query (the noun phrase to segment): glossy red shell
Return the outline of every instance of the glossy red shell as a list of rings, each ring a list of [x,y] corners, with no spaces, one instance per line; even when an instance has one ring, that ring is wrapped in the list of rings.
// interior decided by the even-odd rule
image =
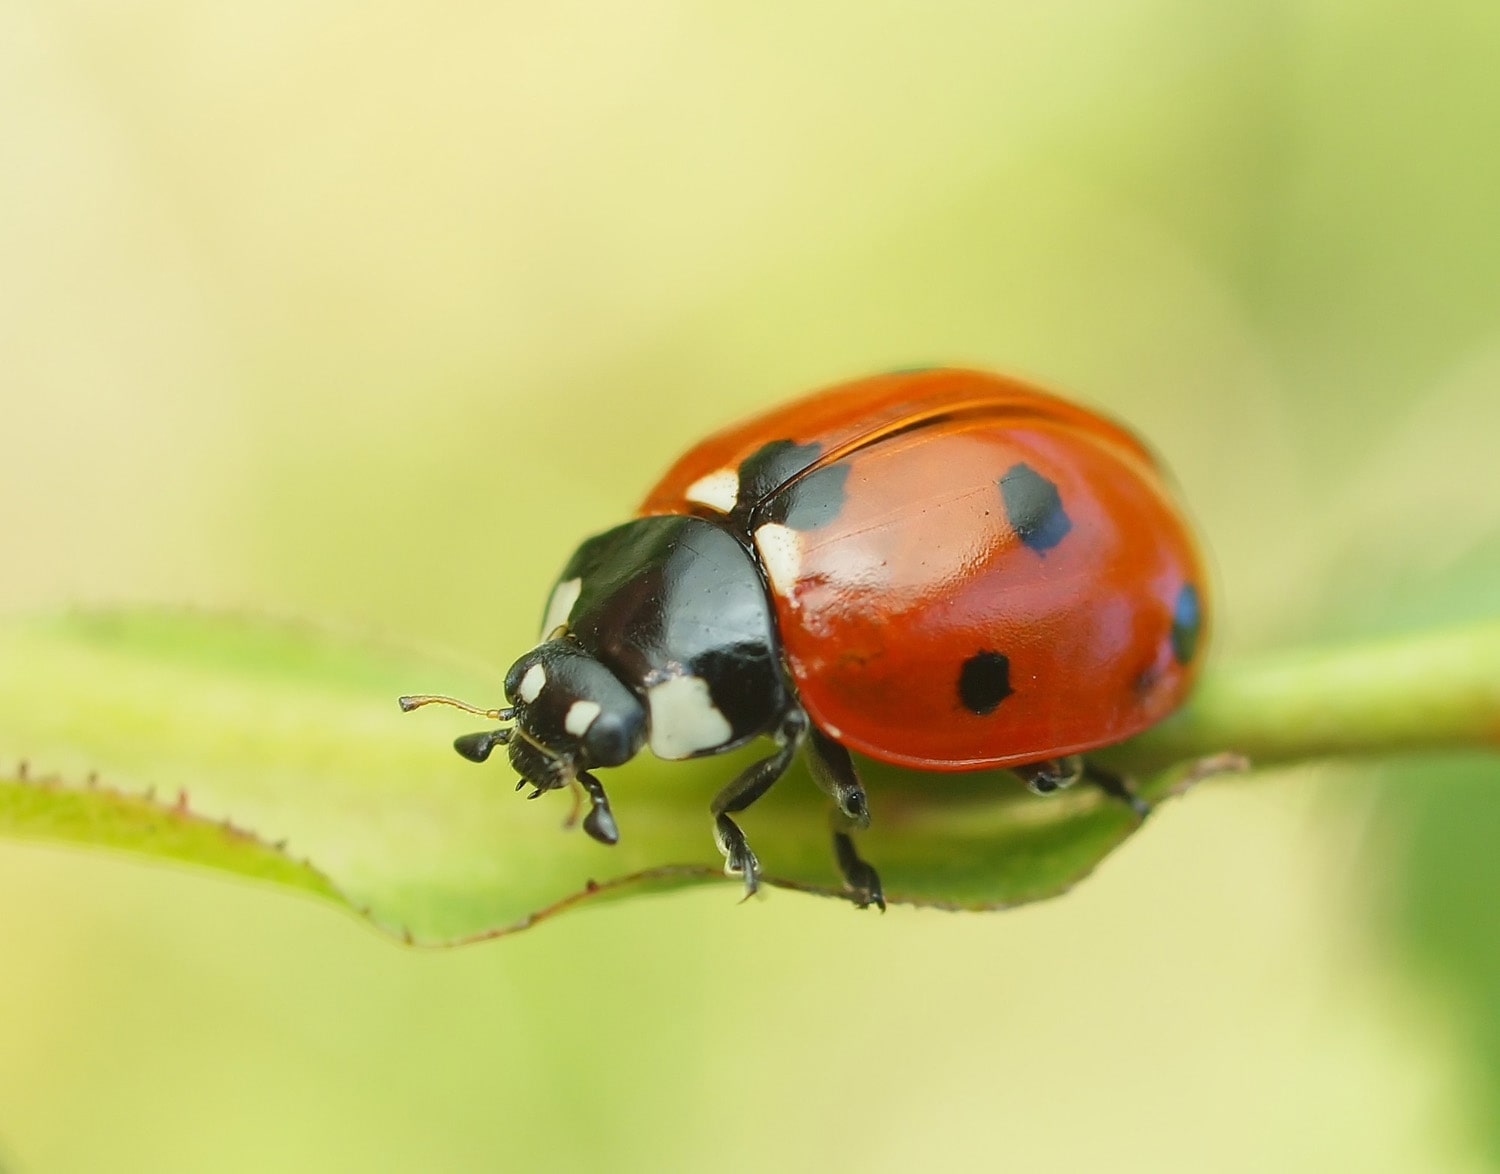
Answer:
[[[771,441],[808,445],[808,463],[782,480],[792,483],[835,464],[847,466],[838,513],[813,529],[764,534],[753,510],[745,514],[767,573],[787,665],[809,717],[834,740],[878,760],[929,770],[964,770],[1024,763],[1114,744],[1161,720],[1184,700],[1196,673],[1207,628],[1206,577],[1192,535],[1152,454],[1121,425],[1014,379],[965,370],[936,369],[874,377],[820,391],[713,435],[684,455],[649,494],[639,512],[717,515],[693,488],[715,473],[725,476]],[[1008,515],[998,483],[1019,465],[1051,484],[1066,518],[1060,538],[1030,542]],[[965,704],[958,678],[970,658],[1000,654],[1008,664],[1008,691],[982,713]],[[1193,593],[1192,639],[1181,638],[1183,591]]]

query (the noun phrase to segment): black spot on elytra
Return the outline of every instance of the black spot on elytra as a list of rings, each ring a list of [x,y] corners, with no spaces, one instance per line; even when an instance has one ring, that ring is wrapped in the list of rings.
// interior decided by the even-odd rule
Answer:
[[[806,472],[816,461],[822,450],[818,443],[798,444],[790,440],[769,441],[739,465],[740,492],[733,518],[751,530],[769,522],[780,524],[796,530],[812,530],[835,518],[844,503],[848,468],[847,464],[833,464]]]
[[[1023,544],[1041,555],[1056,545],[1071,531],[1072,524],[1063,507],[1056,485],[1024,463],[1016,463],[999,478],[998,484],[1008,520]]]
[[[992,712],[1013,692],[1009,680],[1009,661],[1005,655],[991,650],[982,650],[965,660],[958,678],[958,693],[963,706],[977,715],[986,715]]]
[[[742,461],[739,467],[739,505],[751,510],[815,462],[822,448],[815,442],[800,445],[789,439],[768,442]]]
[[[796,480],[772,496],[756,516],[756,525],[775,521],[799,532],[815,529],[833,520],[843,506],[849,466],[842,462],[817,469]]]
[[[1181,588],[1174,604],[1170,640],[1174,656],[1179,663],[1186,664],[1192,660],[1196,652],[1201,629],[1201,607],[1199,595],[1195,585],[1188,583]]]
[[[1135,695],[1139,698],[1147,698],[1160,683],[1163,675],[1160,667],[1155,664],[1150,664],[1140,670],[1132,680],[1131,687]]]

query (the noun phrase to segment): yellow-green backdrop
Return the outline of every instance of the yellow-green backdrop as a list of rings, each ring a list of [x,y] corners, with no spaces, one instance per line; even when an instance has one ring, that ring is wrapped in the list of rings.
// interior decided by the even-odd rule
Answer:
[[[1078,3],[565,3],[11,0],[0,21],[0,610],[17,613],[77,602],[163,600],[320,618],[505,660],[530,638],[549,581],[579,538],[618,519],[674,453],[708,427],[819,383],[893,366],[956,361],[1032,375],[1131,420],[1167,459],[1210,540],[1222,614],[1214,656],[1500,611],[1500,8],[1491,2],[1090,0]],[[865,914],[781,892],[742,907],[720,888],[578,914],[507,941],[451,953],[404,952],[349,916],[269,890],[100,854],[0,842],[0,1168],[8,1171],[533,1170],[1479,1171],[1500,1163],[1499,769],[1478,760],[1287,772],[1208,786],[1169,808],[1074,895],[1007,915]]]

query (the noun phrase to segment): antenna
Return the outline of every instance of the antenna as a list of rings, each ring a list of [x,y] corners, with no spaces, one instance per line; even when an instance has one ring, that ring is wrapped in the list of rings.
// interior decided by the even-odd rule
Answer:
[[[498,721],[509,721],[514,719],[515,713],[514,708],[482,708],[449,696],[428,694],[403,696],[398,699],[398,703],[404,712],[410,712],[425,705],[436,704],[450,706],[475,715]]]

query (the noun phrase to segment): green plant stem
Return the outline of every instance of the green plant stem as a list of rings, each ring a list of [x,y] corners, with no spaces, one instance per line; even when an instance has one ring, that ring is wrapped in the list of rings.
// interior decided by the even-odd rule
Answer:
[[[1117,760],[1140,772],[1227,749],[1247,755],[1256,767],[1335,757],[1369,757],[1411,752],[1476,748],[1500,749],[1500,622],[1492,621],[1357,644],[1279,652],[1215,667],[1206,675],[1187,708],[1122,749]]]

